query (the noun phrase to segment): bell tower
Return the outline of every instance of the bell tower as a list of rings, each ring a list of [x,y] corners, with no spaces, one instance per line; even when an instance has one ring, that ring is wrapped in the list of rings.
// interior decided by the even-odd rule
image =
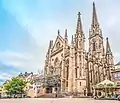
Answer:
[[[102,31],[99,25],[99,24],[96,11],[95,4],[93,1],[93,7],[92,22],[91,27],[89,31],[89,53],[92,55],[100,56],[100,54],[103,55],[104,53],[104,47],[103,42]]]

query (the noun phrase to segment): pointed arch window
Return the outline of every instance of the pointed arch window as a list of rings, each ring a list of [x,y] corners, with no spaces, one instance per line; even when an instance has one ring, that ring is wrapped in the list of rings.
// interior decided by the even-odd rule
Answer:
[[[69,59],[67,59],[66,62],[66,69],[67,75],[66,73],[66,78],[68,81],[69,73]]]
[[[67,68],[67,75],[66,79],[68,80],[69,74],[69,68],[67,66],[66,70]]]
[[[77,79],[77,68],[75,68],[75,75]]]
[[[81,74],[82,74],[80,69],[80,76],[81,78]]]
[[[55,67],[58,63],[58,61],[59,61],[57,57],[56,58],[54,62]]]
[[[59,74],[60,72],[59,64],[59,60],[57,56],[54,62],[54,74]]]
[[[60,48],[60,42],[56,42],[58,43],[56,45],[57,49]]]
[[[80,54],[79,59],[81,62],[81,56]]]
[[[95,45],[96,47],[96,43],[94,42],[93,42],[93,50],[94,52],[96,50]]]

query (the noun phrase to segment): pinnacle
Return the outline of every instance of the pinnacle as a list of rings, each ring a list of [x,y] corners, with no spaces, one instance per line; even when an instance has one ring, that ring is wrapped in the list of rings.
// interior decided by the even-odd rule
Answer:
[[[83,32],[82,25],[81,17],[81,13],[79,12],[78,11],[78,16],[77,25],[76,34],[81,33]]]
[[[60,35],[60,32],[58,28],[58,35]]]
[[[107,44],[106,42],[106,53],[111,53],[110,43],[109,45],[108,36],[106,39]]]
[[[65,38],[69,37],[67,35],[67,29],[65,29]]]

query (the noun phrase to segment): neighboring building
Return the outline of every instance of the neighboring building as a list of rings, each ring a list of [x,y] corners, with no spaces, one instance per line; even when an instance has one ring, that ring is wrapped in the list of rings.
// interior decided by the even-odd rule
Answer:
[[[43,83],[44,78],[43,75],[37,74],[33,74],[31,77],[27,78],[28,80],[30,78],[31,79],[30,82],[31,80],[30,85],[28,85],[27,97],[28,96],[33,97],[37,97],[41,95],[42,95],[43,87],[43,85],[44,81]]]
[[[4,85],[5,87],[5,83],[6,85],[9,81],[10,80],[6,80],[0,88],[0,97],[5,98],[3,97],[8,97],[10,95],[7,95],[7,89],[6,91]]]
[[[21,73],[16,77],[26,79],[32,76],[33,74],[33,72],[29,73],[25,72],[26,73]]]
[[[61,36],[59,31],[58,30],[58,35],[54,43],[54,45],[52,40],[50,40],[48,51],[46,55],[45,65],[44,72],[45,77],[47,77],[49,75],[53,76],[56,75],[60,75],[61,82],[60,89],[61,92],[80,93],[85,95],[93,92],[92,90],[92,86],[106,79],[112,80],[111,79],[111,72],[114,68],[113,56],[108,39],[107,37],[106,42],[106,51],[105,49],[103,40],[102,31],[100,27],[100,25],[98,21],[96,12],[95,3],[93,3],[93,7],[92,22],[91,26],[89,30],[89,50],[86,50],[85,47],[85,36],[83,30],[80,14],[80,11],[78,14],[77,26],[75,35],[73,36],[72,34],[72,39],[71,44],[68,44],[67,28],[65,31],[65,35],[64,38]],[[51,88],[53,87],[49,87],[47,88]]]
[[[120,62],[118,62],[115,66],[115,71],[112,71],[113,82],[114,81],[120,81]]]
[[[25,72],[24,74],[22,73],[21,73],[16,77],[21,78],[23,78],[28,82],[26,87],[25,88],[25,89],[27,96],[34,97],[36,97],[42,94],[43,86],[44,81],[43,83],[44,78],[42,74],[33,74],[32,72],[30,73]]]

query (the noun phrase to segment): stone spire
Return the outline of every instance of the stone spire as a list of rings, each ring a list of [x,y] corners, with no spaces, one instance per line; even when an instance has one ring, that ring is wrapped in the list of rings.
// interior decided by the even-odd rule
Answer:
[[[82,34],[83,32],[81,19],[81,14],[82,13],[78,12],[78,18],[77,23],[76,34]]]
[[[92,21],[92,26],[91,24],[92,27],[99,26],[99,23],[98,22],[96,10],[95,3],[93,1],[93,8]]]
[[[111,54],[112,53],[111,50],[110,45],[107,37],[106,39],[106,54]]]

